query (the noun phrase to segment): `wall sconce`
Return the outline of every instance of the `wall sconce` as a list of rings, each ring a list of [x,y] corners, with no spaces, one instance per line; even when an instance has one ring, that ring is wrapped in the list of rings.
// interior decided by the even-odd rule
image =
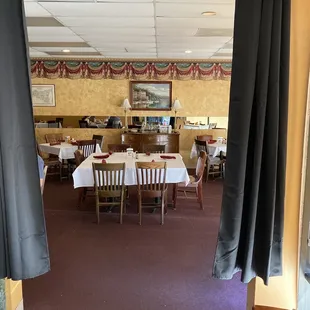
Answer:
[[[177,122],[176,117],[177,112],[182,109],[182,107],[180,101],[176,98],[173,104],[172,109],[174,110],[175,114],[174,127],[174,131],[176,131]]]
[[[127,116],[127,111],[131,109],[131,106],[127,97],[126,100],[125,98],[121,106],[124,110],[125,114],[125,127],[126,131],[128,129]]]

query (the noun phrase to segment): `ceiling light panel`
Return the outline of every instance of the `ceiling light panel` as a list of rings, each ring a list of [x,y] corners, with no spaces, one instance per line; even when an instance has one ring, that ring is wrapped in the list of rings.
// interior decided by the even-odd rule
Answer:
[[[234,18],[234,4],[208,4],[210,5],[203,4],[187,3],[189,4],[173,3],[157,3],[156,6],[156,15],[162,17],[201,17],[202,12],[207,11],[211,11],[216,12],[216,16],[205,17],[203,18],[211,20],[215,18]]]
[[[147,17],[133,18],[116,18],[108,17],[104,18],[98,17],[61,17],[57,18],[66,26],[71,27],[89,27],[112,28],[130,28],[139,27],[143,28],[148,27],[152,28],[155,27],[154,19],[153,17],[145,18]]]
[[[51,14],[36,2],[25,2],[24,5],[25,11],[25,15],[28,17],[46,17],[51,16]]]
[[[53,15],[59,17],[104,17],[102,16],[111,17],[150,17],[154,16],[154,7],[152,3],[132,3],[128,4],[120,3],[71,3],[63,2],[59,3],[51,2],[44,2],[40,4]]]

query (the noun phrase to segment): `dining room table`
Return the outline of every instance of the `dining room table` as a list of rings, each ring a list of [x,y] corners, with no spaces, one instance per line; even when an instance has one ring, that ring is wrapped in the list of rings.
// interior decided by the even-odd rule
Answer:
[[[186,167],[180,154],[176,153],[162,154],[156,153],[148,155],[144,153],[139,153],[135,156],[129,155],[125,152],[115,152],[110,155],[106,154],[105,163],[125,163],[125,175],[124,182],[126,186],[130,186],[137,185],[136,162],[167,162],[166,179],[166,184],[170,184],[183,183],[188,184],[190,180]],[[96,159],[95,157],[102,154],[96,154],[91,154],[88,158],[87,158],[77,167],[73,173],[73,178],[74,188],[85,188],[94,186],[94,180],[93,176],[92,163],[101,163],[103,159]]]
[[[226,155],[227,149],[227,144],[225,143],[219,142],[216,142],[212,143],[208,143],[208,146],[209,156],[211,156],[214,158],[218,156],[222,153],[222,155]],[[195,142],[194,142],[191,149],[190,156],[191,159],[195,157],[197,157],[197,151],[196,147]]]
[[[73,159],[75,158],[74,153],[78,148],[77,144],[73,144],[66,142],[56,143],[58,144],[50,143],[45,143],[39,144],[39,147],[41,152],[59,156],[58,157],[60,162],[65,161],[63,160]],[[102,153],[99,143],[96,146],[96,153]]]

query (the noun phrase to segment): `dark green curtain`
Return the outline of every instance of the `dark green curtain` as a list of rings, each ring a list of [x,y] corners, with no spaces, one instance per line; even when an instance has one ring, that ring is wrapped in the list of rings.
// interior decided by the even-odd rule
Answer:
[[[289,57],[290,35],[290,0],[236,0],[233,61],[230,99],[226,173],[224,184],[221,219],[214,265],[213,277],[223,279],[231,279],[236,272],[242,271],[241,280],[247,283],[254,277],[260,276],[267,285],[269,277],[281,275],[282,271],[283,221],[284,211],[286,144],[288,104]]]
[[[0,0],[0,40],[1,44],[0,51],[0,278],[8,277],[17,280],[35,277],[45,273],[50,269],[49,255],[48,251],[44,215],[40,188],[33,122],[33,117],[29,71],[29,62],[27,48],[27,36],[24,23],[23,0]]]

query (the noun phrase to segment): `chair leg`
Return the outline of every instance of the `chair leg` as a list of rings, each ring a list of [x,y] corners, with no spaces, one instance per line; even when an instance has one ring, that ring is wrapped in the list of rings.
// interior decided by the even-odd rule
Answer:
[[[101,223],[100,222],[100,211],[99,213],[100,210],[99,205],[99,201],[96,201],[96,210],[97,220],[97,224]]]
[[[140,194],[138,198],[139,213],[139,225],[142,225],[142,202]]]
[[[165,198],[164,201],[165,199],[164,204],[164,214],[166,215],[168,211],[168,190],[166,190],[165,194]]]
[[[165,194],[162,194],[161,199],[161,223],[159,224],[163,225],[164,223],[164,218],[165,202]]]
[[[198,185],[198,201],[200,205],[200,208],[203,210],[204,209],[203,204],[203,197],[202,188],[202,184],[201,181]]]
[[[121,196],[120,200],[121,198],[120,207],[120,224],[124,223],[123,222],[123,216],[124,200],[124,192],[122,192]]]
[[[77,208],[79,209],[81,206],[83,199],[84,192],[84,188],[79,188],[78,191],[79,192],[78,199],[78,203]]]
[[[178,186],[177,184],[173,184],[173,209],[176,210],[177,200],[177,186]]]

